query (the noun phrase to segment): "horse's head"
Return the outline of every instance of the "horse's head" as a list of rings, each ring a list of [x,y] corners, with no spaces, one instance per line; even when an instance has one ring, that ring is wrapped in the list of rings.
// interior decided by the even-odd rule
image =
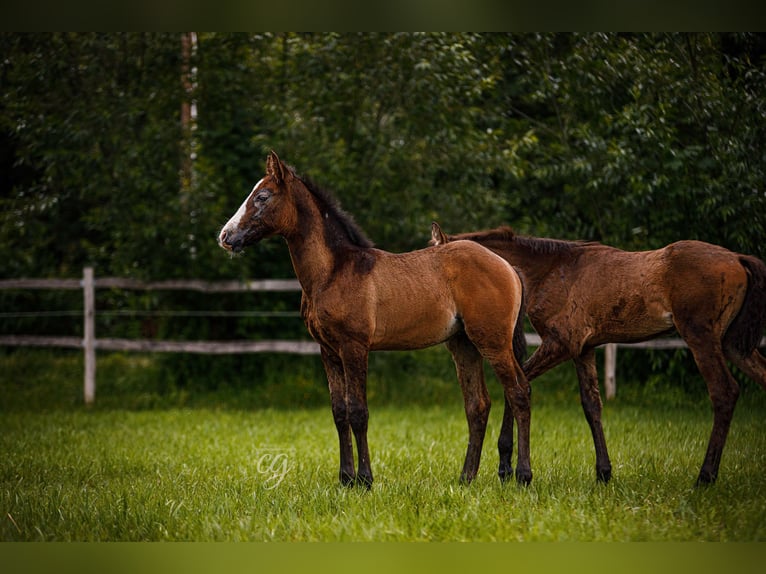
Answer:
[[[267,158],[267,174],[258,182],[235,214],[222,229],[218,237],[219,245],[225,249],[234,252],[240,252],[247,246],[271,236],[287,233],[295,217],[295,206],[289,191],[291,186],[300,182],[292,169],[281,162],[276,153],[272,151]]]

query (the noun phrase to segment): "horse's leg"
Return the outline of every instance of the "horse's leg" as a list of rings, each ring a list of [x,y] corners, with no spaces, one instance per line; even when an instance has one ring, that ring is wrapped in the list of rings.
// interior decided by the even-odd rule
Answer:
[[[509,345],[498,349],[493,341],[488,345],[481,345],[479,349],[483,356],[488,360],[504,389],[506,409],[510,408],[518,430],[518,458],[516,472],[516,481],[521,484],[530,484],[532,477],[530,458],[530,421],[531,417],[530,404],[531,388],[521,366],[517,362]],[[503,445],[512,444],[513,432],[511,424],[506,424],[507,410],[506,410],[500,438],[498,442]]]
[[[483,442],[485,436],[490,407],[490,400],[484,379],[482,357],[474,345],[462,331],[446,342],[446,346],[452,355],[463,395],[466,415],[469,432],[469,440],[464,464],[460,480],[468,485],[475,477],[479,467]]]
[[[523,370],[528,382],[541,375],[561,363],[570,358],[570,354],[555,338],[543,335],[541,345],[524,364]],[[505,398],[503,420],[498,440],[498,449],[500,457],[499,475],[502,482],[512,476],[511,455],[513,448],[514,415],[511,403]]]
[[[567,360],[573,357],[567,348],[557,338],[543,334],[541,336],[541,344],[535,352],[524,363],[523,368],[526,378],[530,382],[544,373]]]
[[[531,417],[530,402],[531,388],[523,371],[509,351],[506,356],[492,357],[487,357],[495,372],[498,379],[503,385],[505,393],[506,402],[510,407],[518,429],[518,458],[516,472],[516,481],[521,484],[530,484],[532,477],[530,458],[530,421]]]
[[[339,438],[340,460],[339,480],[344,485],[349,486],[353,484],[355,480],[352,437],[348,414],[346,393],[345,388],[346,386],[343,367],[339,357],[323,346],[321,350],[321,356],[328,380],[333,417]]]
[[[713,409],[714,418],[713,426],[704,461],[697,480],[697,485],[711,484],[716,481],[722,453],[727,437],[737,400],[739,396],[739,388],[727,366],[720,344],[711,333],[709,338],[693,337],[685,338],[702,376],[706,382]],[[682,336],[685,334],[679,330]]]
[[[356,482],[370,489],[373,481],[367,435],[369,415],[366,392],[366,385],[368,365],[368,350],[360,346],[352,346],[342,350],[343,367],[346,381],[348,420],[356,441],[358,462],[358,469],[356,477]]]
[[[749,377],[753,380],[758,383],[766,390],[766,360],[756,348],[746,357],[742,357],[741,355],[734,352],[727,353],[727,357]]]
[[[603,482],[608,482],[611,477],[611,466],[601,421],[602,405],[598,383],[598,378],[595,357],[595,352],[592,348],[587,350],[574,360],[579,381],[581,402],[584,413],[590,427],[594,443],[596,455],[596,469],[597,479]]]
[[[503,483],[513,476],[512,457],[514,438],[513,434],[514,430],[514,419],[512,406],[507,398],[505,398],[502,424],[497,443],[498,448],[499,460],[498,476]]]

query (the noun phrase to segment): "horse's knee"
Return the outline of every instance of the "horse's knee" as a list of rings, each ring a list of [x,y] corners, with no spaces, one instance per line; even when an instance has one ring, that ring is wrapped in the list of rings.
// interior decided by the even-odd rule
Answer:
[[[369,415],[368,409],[366,404],[351,403],[348,407],[348,422],[353,430],[356,432],[367,430]]]
[[[474,437],[480,435],[482,441],[487,427],[489,418],[490,406],[489,402],[482,402],[484,401],[471,405],[466,405],[465,412],[469,431],[469,435]]]
[[[337,400],[333,399],[331,406],[333,417],[334,422],[337,428],[340,428],[348,425],[349,423],[348,409],[345,401],[341,400]]]

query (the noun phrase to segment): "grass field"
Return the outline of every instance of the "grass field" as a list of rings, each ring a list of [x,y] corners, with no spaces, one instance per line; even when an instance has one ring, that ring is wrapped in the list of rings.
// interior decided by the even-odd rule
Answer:
[[[499,484],[496,473],[500,402],[495,400],[479,476],[468,488],[457,483],[468,436],[459,393],[436,405],[371,400],[370,443],[375,483],[371,491],[337,485],[337,441],[329,406],[241,408],[231,393],[225,402],[212,398],[149,408],[119,407],[99,395],[100,405],[90,409],[61,400],[76,391],[81,371],[68,390],[57,389],[47,407],[39,385],[52,383],[34,372],[20,385],[17,359],[4,358],[2,379],[2,431],[0,439],[0,538],[4,541],[742,541],[766,541],[766,438],[763,431],[766,393],[748,386],[740,401],[722,463],[719,481],[711,488],[692,487],[702,459],[712,419],[702,386],[696,396],[622,388],[617,400],[605,405],[605,427],[614,469],[609,485],[596,484],[592,443],[569,369],[557,375],[565,382],[540,380],[534,387],[532,429],[533,483],[528,487]],[[76,372],[67,359],[55,369],[60,373]],[[108,360],[99,377],[108,381]]]

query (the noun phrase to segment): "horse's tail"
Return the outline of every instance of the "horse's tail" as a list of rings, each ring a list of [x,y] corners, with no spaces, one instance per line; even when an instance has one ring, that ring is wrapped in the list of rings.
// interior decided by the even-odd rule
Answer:
[[[741,254],[738,259],[748,274],[748,285],[744,301],[741,308],[729,327],[725,337],[728,344],[739,354],[743,356],[749,356],[760,343],[766,321],[766,264],[759,259]]]
[[[514,327],[513,342],[513,351],[517,362],[522,366],[527,354],[527,343],[524,331],[524,320],[526,313],[526,302],[524,282],[521,279],[521,302],[517,319]]]

